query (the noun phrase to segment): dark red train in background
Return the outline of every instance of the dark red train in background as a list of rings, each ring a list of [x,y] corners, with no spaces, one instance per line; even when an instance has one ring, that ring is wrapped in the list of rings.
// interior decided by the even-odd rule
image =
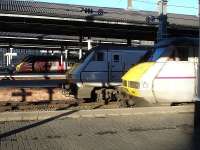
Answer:
[[[65,72],[66,68],[65,65],[65,61],[62,61],[61,57],[57,56],[51,56],[45,55],[40,56],[28,55],[30,56],[26,56],[21,62],[16,65],[16,69],[15,67],[17,73],[21,73],[42,72]]]

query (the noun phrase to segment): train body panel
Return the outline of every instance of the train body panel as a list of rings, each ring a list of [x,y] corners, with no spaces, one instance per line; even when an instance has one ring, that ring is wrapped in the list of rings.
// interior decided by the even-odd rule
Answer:
[[[118,50],[112,49],[101,49],[99,50],[93,51],[84,61],[84,62],[79,65],[71,74],[72,80],[73,82],[85,85],[89,85],[94,86],[104,86],[117,85],[121,84],[121,78],[122,74],[128,70],[132,65],[136,64],[145,53],[146,51],[130,49],[125,50],[121,49],[116,49]]]
[[[146,54],[147,50],[139,50],[135,48],[127,47],[101,47],[101,46],[94,49],[93,49],[86,59],[77,67],[71,73],[71,79],[72,83],[76,84],[79,88],[82,88],[88,86],[96,88],[104,88],[115,87],[121,85],[121,78],[124,73],[133,65],[134,65]]]
[[[195,74],[194,63],[186,62],[167,62],[162,68],[159,73],[155,78],[153,84],[154,84],[153,89],[155,94],[155,98],[159,100],[159,102],[174,102],[172,101],[181,102],[185,102],[192,101],[195,95]]]
[[[162,48],[158,47],[154,52],[152,56],[150,57],[146,63],[142,63],[132,68],[122,77],[123,83],[123,87],[127,93],[133,97],[143,99],[151,103],[172,103],[189,102],[193,102],[196,95],[196,84],[197,66],[197,62],[198,40],[194,39],[180,38],[177,43],[177,39],[172,40],[171,43],[165,44]],[[136,84],[130,84],[130,82],[134,82]],[[182,44],[181,39],[183,39]],[[183,44],[188,43],[185,45]]]

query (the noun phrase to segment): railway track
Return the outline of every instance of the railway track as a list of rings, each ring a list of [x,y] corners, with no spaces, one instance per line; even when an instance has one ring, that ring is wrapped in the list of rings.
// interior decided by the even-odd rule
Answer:
[[[36,102],[0,102],[0,112],[11,111],[15,111],[13,112],[20,111],[49,111],[58,110],[77,109],[81,109],[79,110],[88,109],[100,109],[98,108],[104,109],[119,108],[119,106],[117,102],[111,102],[107,105],[103,104],[105,103],[93,102],[87,102],[83,100],[79,100],[71,99],[72,100],[64,101],[54,101]]]
[[[76,109],[83,110],[102,109],[111,109],[120,108],[119,103],[117,102],[110,102],[107,104],[106,105],[102,102],[103,103],[97,102],[87,102],[84,100],[80,100],[72,99],[68,101],[54,101],[48,102],[50,101],[42,102],[0,102],[0,112],[7,112],[28,111],[51,111],[68,110],[72,110]],[[167,106],[165,105],[159,105],[145,106],[140,105],[134,107],[156,107],[154,106],[160,107]],[[192,104],[194,103],[180,103],[182,104],[170,105],[173,106],[194,105]]]
[[[15,102],[11,101],[13,102],[0,102],[0,112],[9,111],[30,111],[39,110],[43,111],[50,110],[56,110],[69,107],[75,106],[78,104],[74,102],[76,101],[51,101],[35,102]]]

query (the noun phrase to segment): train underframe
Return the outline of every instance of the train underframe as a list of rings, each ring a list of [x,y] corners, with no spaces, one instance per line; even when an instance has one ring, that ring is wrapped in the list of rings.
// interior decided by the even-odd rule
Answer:
[[[123,88],[119,86],[107,87],[101,87],[85,86],[80,88],[75,84],[71,84],[68,86],[63,91],[63,93],[67,95],[75,95],[73,96],[77,99],[86,99],[93,102],[97,102],[107,104],[110,102],[118,102],[119,107],[142,107],[161,106],[170,106],[179,105],[183,103],[168,103],[170,102],[162,103],[153,103],[153,104],[144,99],[140,97],[135,97],[128,94],[127,93]]]
[[[107,104],[110,102],[118,102],[119,106],[122,107],[127,107],[142,106],[142,105],[146,106],[150,106],[151,105],[147,102],[139,98],[133,97],[127,94],[120,86],[114,87],[97,87],[87,86],[79,88],[78,88],[76,84],[70,84],[70,86],[64,92],[70,95],[74,95],[76,99],[90,99],[90,101],[102,103]]]
[[[63,90],[63,92],[70,95],[74,95],[75,98],[80,99],[90,99],[90,101],[98,102],[101,103],[108,104],[109,102],[116,101],[120,102],[121,100],[120,92],[118,87],[98,87],[86,86],[79,88],[78,87],[76,84],[70,84],[70,86],[69,86]]]

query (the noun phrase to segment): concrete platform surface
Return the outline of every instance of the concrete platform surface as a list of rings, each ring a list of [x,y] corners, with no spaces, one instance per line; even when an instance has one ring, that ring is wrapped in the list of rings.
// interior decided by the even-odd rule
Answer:
[[[94,118],[114,116],[120,116],[139,115],[158,114],[162,114],[187,113],[193,113],[194,111],[194,105],[188,105],[184,106],[176,106],[170,107],[172,106],[154,107],[145,107],[131,108],[127,108],[107,109],[98,109],[86,110],[82,110],[76,109],[72,110],[52,111],[43,111],[17,112],[4,112],[0,113],[0,122],[3,121],[19,121],[38,120],[42,120],[54,117],[61,118]]]
[[[113,116],[90,118],[73,118],[63,117],[59,115],[40,121],[20,121],[0,122],[0,150],[191,150],[191,149],[195,150],[199,147],[194,147],[193,120],[193,113],[189,112],[185,113],[178,113],[146,114],[122,116]]]

